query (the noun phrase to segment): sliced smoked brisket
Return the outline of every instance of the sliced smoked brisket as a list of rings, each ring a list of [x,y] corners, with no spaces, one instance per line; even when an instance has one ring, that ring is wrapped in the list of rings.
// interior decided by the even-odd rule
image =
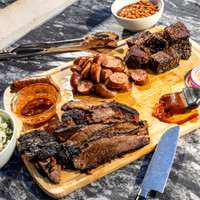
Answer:
[[[35,164],[38,169],[43,171],[52,182],[57,184],[60,183],[61,166],[60,164],[57,164],[57,162],[55,158],[53,157],[51,157],[45,160],[37,160]]]
[[[149,141],[149,136],[145,135],[138,136],[136,135],[112,135],[110,134],[109,136],[101,137],[89,141],[80,147],[79,146],[80,151],[79,155],[73,159],[73,164],[76,169],[85,170],[97,167],[100,165],[110,161],[111,160],[124,154],[131,151],[142,147],[148,144],[150,140]]]
[[[59,150],[59,145],[54,136],[44,131],[39,130],[35,130],[24,134],[19,137],[18,141],[20,142],[18,148],[20,154],[24,154],[28,157],[30,157],[34,159],[38,159],[43,160],[53,156],[57,154]]]

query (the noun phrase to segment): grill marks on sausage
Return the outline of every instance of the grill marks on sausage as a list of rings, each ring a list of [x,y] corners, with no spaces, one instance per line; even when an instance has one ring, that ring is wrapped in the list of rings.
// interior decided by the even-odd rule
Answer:
[[[26,78],[23,78],[19,80],[13,82],[10,86],[10,91],[11,93],[15,93],[24,88],[25,87],[26,87],[32,84],[39,83],[44,83],[52,85],[58,92],[60,89],[58,85],[53,81],[52,77],[47,75],[42,75],[44,76],[34,76]]]

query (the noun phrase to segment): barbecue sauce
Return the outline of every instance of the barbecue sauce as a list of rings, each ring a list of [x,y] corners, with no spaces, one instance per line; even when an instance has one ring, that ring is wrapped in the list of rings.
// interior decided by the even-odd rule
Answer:
[[[182,99],[181,100],[180,92],[176,92],[178,93],[166,94],[162,96],[161,97],[158,104],[157,103],[153,109],[153,113],[152,115],[159,119],[161,121],[167,123],[175,123],[179,125],[191,120],[198,116],[199,116],[198,112],[196,109],[191,111],[185,106]]]
[[[46,111],[53,105],[52,101],[48,100],[50,99],[42,98],[37,98],[39,99],[34,99],[30,101],[25,104],[21,111],[21,115],[24,116],[34,116],[42,113]]]

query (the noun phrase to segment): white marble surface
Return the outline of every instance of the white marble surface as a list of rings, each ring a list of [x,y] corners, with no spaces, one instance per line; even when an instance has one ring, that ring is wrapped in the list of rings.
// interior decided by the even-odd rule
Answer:
[[[60,14],[41,26],[32,31],[15,43],[13,46],[22,43],[47,41],[67,39],[81,37],[99,31],[112,31],[117,33],[122,39],[132,35],[132,33],[124,29],[116,23],[111,14],[110,7],[114,0],[99,0],[95,1],[89,0],[80,0],[75,3],[66,9]],[[164,192],[160,197],[149,199],[172,200],[196,200],[200,199],[200,137],[200,129],[180,138],[172,169]],[[142,158],[74,192],[63,198],[63,200],[118,200],[133,199],[141,182],[152,154]],[[0,200],[21,200],[27,198],[31,200],[44,199],[51,199],[36,184],[27,170],[16,150],[11,159],[5,167],[0,170]],[[78,52],[47,56],[41,56],[27,59],[12,61],[6,61],[0,62],[0,94],[1,96],[0,107],[2,107],[2,96],[5,89],[12,82],[17,79],[37,74],[71,60],[80,55],[85,54]],[[169,25],[180,20],[184,22],[191,31],[191,38],[195,41],[200,44],[200,4],[199,0],[165,0],[165,7],[163,15],[156,25]],[[0,9],[10,4],[14,0],[0,1]]]

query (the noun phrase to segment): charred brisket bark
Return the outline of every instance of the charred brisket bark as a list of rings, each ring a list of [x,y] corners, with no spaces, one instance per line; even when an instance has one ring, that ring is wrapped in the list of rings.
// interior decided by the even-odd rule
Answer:
[[[135,46],[132,46],[126,54],[125,58],[124,56],[124,61],[128,68],[132,68],[136,69],[145,68],[149,66],[149,61],[150,59],[148,54],[141,50],[138,46],[134,45]]]
[[[149,141],[149,136],[143,135],[139,136],[133,135],[112,135],[110,134],[109,136],[101,137],[100,138],[89,141],[80,147],[80,154],[76,157],[73,160],[73,164],[76,169],[85,170],[97,167],[100,165],[110,161],[111,160],[122,155],[126,153],[134,150],[148,144],[150,140]]]
[[[65,127],[55,130],[53,134],[54,134],[54,135],[61,143],[64,142],[69,138],[79,129],[85,126],[86,125],[72,125],[74,126],[69,126]]]
[[[24,154],[28,157],[30,157],[34,159],[38,159],[43,160],[53,156],[57,154],[59,150],[59,145],[54,136],[44,131],[39,130],[35,130],[25,134],[21,135],[18,140],[20,142],[18,148],[20,154]]]
[[[61,166],[62,165],[60,165],[56,163],[56,159],[53,157],[51,157],[45,160],[39,160],[35,162],[37,163],[35,163],[38,168],[39,166],[39,170],[42,170],[52,182],[57,184],[60,183]]]
[[[70,125],[80,125],[80,124],[84,125],[84,124],[86,125],[87,124],[86,120],[85,113],[83,110],[77,109],[70,109],[72,110],[67,110],[67,111],[63,113],[61,117],[62,121],[68,123]]]
[[[128,41],[127,39],[127,43],[128,47],[131,47],[135,45],[139,46],[144,44],[151,34],[151,32],[147,31],[143,32],[137,33],[136,34],[132,36]]]
[[[190,37],[190,32],[188,28],[187,30],[187,27],[182,22],[178,21],[178,22],[169,26],[164,29],[165,34],[165,38],[171,43],[173,43],[183,39],[186,39]]]

